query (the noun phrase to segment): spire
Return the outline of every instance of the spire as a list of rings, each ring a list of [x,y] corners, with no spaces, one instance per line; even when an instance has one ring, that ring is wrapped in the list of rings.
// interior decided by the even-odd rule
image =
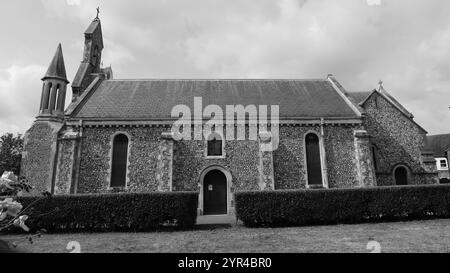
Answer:
[[[60,79],[68,83],[63,56],[61,44],[58,45],[58,46],[55,54],[44,77],[41,79],[44,80],[48,78],[55,78]]]
[[[101,59],[103,47],[103,39],[100,18],[99,20],[98,15],[90,24],[86,30],[84,34],[85,38],[85,45],[83,54],[83,58],[75,76],[72,82],[73,100],[74,100],[83,93],[83,92],[95,78],[95,74],[101,73]]]

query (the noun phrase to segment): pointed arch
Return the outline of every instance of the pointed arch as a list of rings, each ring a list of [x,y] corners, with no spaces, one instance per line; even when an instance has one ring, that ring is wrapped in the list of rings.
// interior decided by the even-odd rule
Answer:
[[[56,84],[55,93],[56,93],[55,97],[55,101],[53,105],[54,106],[53,109],[50,110],[54,111],[58,109],[59,102],[58,104],[58,102],[60,97],[61,85],[62,84],[58,83]]]
[[[111,155],[110,176],[110,188],[126,188],[127,184],[129,159],[129,150],[130,138],[128,134],[121,132],[116,132],[112,137]]]
[[[50,92],[52,88],[52,83],[53,82],[49,81],[45,84],[44,96],[43,101],[43,110],[47,110],[49,109],[50,101]]]
[[[410,182],[410,171],[408,167],[406,165],[402,164],[399,164],[393,168],[393,172],[392,173],[395,185],[401,186],[404,185],[408,185]]]
[[[324,153],[323,140],[320,134],[312,130],[305,133],[303,140],[304,140],[304,153],[305,171],[305,175],[307,183],[307,187],[312,187],[310,188],[319,187],[328,187],[327,179],[325,169],[325,157]]]
[[[374,144],[371,145],[372,155],[372,159],[375,172],[376,171],[378,171],[379,167],[379,154],[378,147]]]
[[[232,189],[233,185],[232,176],[229,170],[224,167],[220,165],[212,165],[205,168],[200,172],[199,181],[199,187],[198,212],[199,215],[204,215],[204,202],[205,182],[205,178],[207,178],[207,174],[213,171],[219,171],[225,176],[226,180],[226,202],[227,210],[226,214],[228,215],[234,212],[234,198],[232,193]]]
[[[41,112],[44,108],[44,103],[45,95],[45,91],[46,83],[44,82],[43,81],[41,95],[40,110]]]

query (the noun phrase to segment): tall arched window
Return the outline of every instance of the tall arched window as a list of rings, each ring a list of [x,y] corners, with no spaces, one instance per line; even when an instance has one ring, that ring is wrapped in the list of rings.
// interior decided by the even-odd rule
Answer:
[[[221,136],[217,134],[213,134],[208,138],[207,145],[207,156],[223,156],[223,142]]]
[[[97,66],[98,65],[99,57],[99,49],[98,45],[95,45],[94,50],[92,57],[92,62],[94,66]]]
[[[54,103],[52,111],[57,110],[58,103],[60,94],[60,90],[61,86],[60,84],[57,84],[56,89],[55,103]]]
[[[50,95],[52,87],[52,82],[49,82],[46,88],[46,93],[44,97],[43,109],[47,110],[48,109],[49,109],[50,102],[51,98]]]
[[[305,136],[306,161],[308,185],[323,185],[322,174],[321,160],[320,151],[320,146],[318,134],[310,133]]]
[[[372,158],[375,172],[376,171],[378,171],[378,148],[377,150],[376,146],[372,145]]]
[[[111,182],[111,187],[125,187],[126,185],[127,164],[128,158],[128,137],[124,134],[119,134],[114,137],[113,143],[112,158]]]
[[[407,185],[408,183],[408,171],[406,167],[404,166],[399,166],[394,169],[394,176],[396,185]]]

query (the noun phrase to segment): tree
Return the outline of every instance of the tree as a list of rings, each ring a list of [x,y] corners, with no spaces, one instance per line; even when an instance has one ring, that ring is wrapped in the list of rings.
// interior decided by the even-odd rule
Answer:
[[[20,169],[23,145],[23,138],[21,134],[15,136],[11,133],[6,133],[0,137],[0,174],[2,174],[6,171],[12,171],[18,176],[20,172]]]

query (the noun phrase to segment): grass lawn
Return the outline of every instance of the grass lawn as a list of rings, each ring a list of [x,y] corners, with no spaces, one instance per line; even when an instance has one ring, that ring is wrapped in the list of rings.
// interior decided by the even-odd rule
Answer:
[[[255,252],[370,252],[366,248],[369,241],[374,240],[380,243],[382,252],[450,252],[450,220],[431,220],[423,221],[371,224],[327,226],[284,228],[269,228],[253,229],[242,227],[219,228],[203,230],[176,232],[133,233],[66,234],[46,234],[41,238],[37,238],[33,244],[22,242],[18,245],[21,250],[33,252],[69,252],[66,248],[69,241],[78,241],[81,246],[81,252],[239,252],[244,253]],[[11,242],[23,237],[15,235],[1,236],[1,239]]]

